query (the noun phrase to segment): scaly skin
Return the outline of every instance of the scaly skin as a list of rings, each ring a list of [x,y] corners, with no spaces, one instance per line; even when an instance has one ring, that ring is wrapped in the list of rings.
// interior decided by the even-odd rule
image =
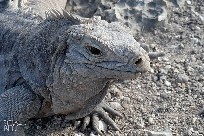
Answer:
[[[97,129],[96,121],[98,115],[102,117],[106,123],[110,124],[113,128],[118,129],[115,124],[106,112],[116,115],[121,116],[118,112],[107,106],[103,100],[107,92],[108,87],[112,84],[114,80],[121,79],[135,79],[138,73],[150,70],[149,56],[146,52],[132,36],[129,29],[119,23],[109,23],[98,18],[88,19],[79,19],[65,12],[61,13],[55,10],[47,12],[47,20],[38,21],[36,17],[26,14],[20,11],[17,14],[12,11],[5,11],[0,14],[0,54],[3,58],[0,62],[0,75],[5,75],[0,80],[0,89],[1,94],[0,99],[0,112],[6,114],[2,114],[0,120],[7,119],[11,119],[17,121],[26,120],[30,118],[38,118],[58,114],[65,114],[71,120],[85,117],[85,125],[89,120],[91,114],[93,121],[93,127],[98,133],[102,133]],[[19,97],[17,100],[15,96]]]

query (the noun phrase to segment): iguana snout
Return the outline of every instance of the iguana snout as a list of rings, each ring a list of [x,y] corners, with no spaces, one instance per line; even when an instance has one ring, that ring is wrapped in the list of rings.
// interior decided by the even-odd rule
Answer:
[[[138,54],[135,58],[134,57],[131,63],[133,63],[135,66],[137,70],[137,72],[146,72],[150,70],[150,59],[146,51],[140,47],[139,48],[139,53],[138,51],[139,56]]]

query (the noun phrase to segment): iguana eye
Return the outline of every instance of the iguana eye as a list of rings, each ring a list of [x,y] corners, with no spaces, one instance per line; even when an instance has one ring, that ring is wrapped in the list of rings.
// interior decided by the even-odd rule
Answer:
[[[90,46],[86,46],[86,47],[91,54],[97,56],[103,55],[102,54],[102,52],[98,49],[94,47]]]

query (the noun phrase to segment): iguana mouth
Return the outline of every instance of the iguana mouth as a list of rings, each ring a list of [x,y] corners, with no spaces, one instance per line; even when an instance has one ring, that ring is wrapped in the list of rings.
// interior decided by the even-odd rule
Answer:
[[[134,74],[139,73],[146,72],[146,71],[139,69],[138,68],[136,72],[130,71],[126,71],[115,69],[108,68],[100,66],[95,65],[96,67],[105,69],[113,71],[121,72],[128,73],[133,73]]]
[[[121,80],[130,79],[134,79],[138,77],[138,75],[139,75],[146,72],[147,71],[142,70],[132,71],[126,71],[117,69],[113,69],[100,66],[94,65],[88,64],[90,65],[86,65],[86,67],[92,69],[94,68],[96,72],[97,70],[99,74],[101,70],[101,74],[103,69],[103,71],[106,70],[107,72],[108,73],[106,78],[111,79],[123,79]],[[119,75],[116,73],[119,73],[120,76],[116,76]]]

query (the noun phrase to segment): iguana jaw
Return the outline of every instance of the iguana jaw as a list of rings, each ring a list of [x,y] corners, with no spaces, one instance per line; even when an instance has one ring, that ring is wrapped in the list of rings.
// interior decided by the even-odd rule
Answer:
[[[150,70],[150,66],[149,62],[144,62],[144,63],[141,67],[137,67],[133,65],[127,64],[122,65],[122,66],[115,67],[109,68],[111,67],[105,67],[104,65],[100,66],[102,65],[94,65],[86,64],[86,67],[93,69],[94,68],[96,72],[97,70],[99,74],[100,72],[102,76],[105,76],[105,78],[118,79],[133,79],[137,78],[139,72],[140,73],[144,73]],[[111,63],[110,61],[109,63]]]

